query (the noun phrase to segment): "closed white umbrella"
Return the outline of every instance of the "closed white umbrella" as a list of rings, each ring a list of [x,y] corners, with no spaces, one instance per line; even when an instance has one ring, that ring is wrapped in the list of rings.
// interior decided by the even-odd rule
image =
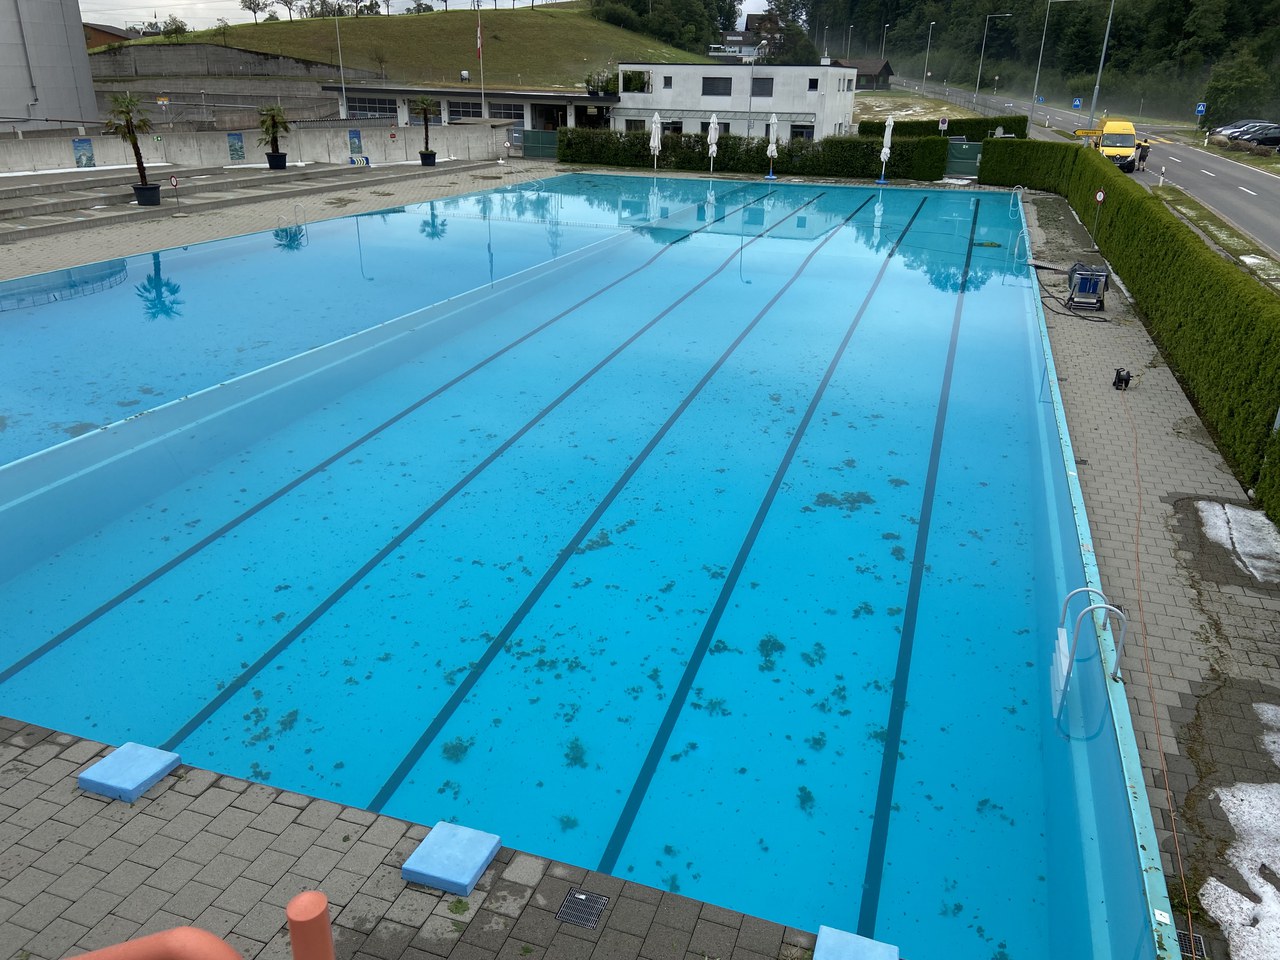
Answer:
[[[710,160],[710,169],[713,173],[714,167],[714,160],[717,155],[718,149],[719,127],[717,116],[713,113],[710,118],[707,136],[708,151]]]
[[[770,168],[766,179],[776,179],[773,173],[773,162],[777,157],[777,130],[778,122],[776,113],[770,115],[769,126],[769,136],[766,154],[770,161]]]
[[[651,123],[651,132],[649,146],[654,159],[654,169],[656,173],[657,162],[657,158],[661,151],[661,121],[659,113],[655,111]]]
[[[882,168],[881,178],[876,182],[881,183],[886,183],[885,174],[885,169],[891,154],[891,141],[894,122],[893,117],[889,117],[886,122],[883,145],[881,152]]]

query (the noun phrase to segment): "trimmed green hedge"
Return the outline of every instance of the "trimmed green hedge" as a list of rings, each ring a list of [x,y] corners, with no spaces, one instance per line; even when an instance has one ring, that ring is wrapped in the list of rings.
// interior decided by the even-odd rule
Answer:
[[[1280,523],[1280,435],[1272,431],[1280,403],[1280,296],[1214,252],[1156,198],[1096,152],[1073,144],[1012,140],[987,140],[983,149],[979,182],[1002,186],[1020,185],[1063,195],[1090,230],[1098,215],[1096,244],[1133,296],[1152,337],[1216,439],[1221,452],[1244,487],[1254,489],[1256,498],[1271,519]],[[1106,200],[1099,211],[1094,196],[1103,188]]]
[[[1026,115],[1009,116],[960,118],[949,119],[946,137],[964,137],[971,142],[980,142],[990,137],[997,127],[1002,127],[1005,133],[1023,139],[1027,138],[1028,120]],[[910,138],[939,136],[937,120],[905,120],[894,122],[894,143],[899,137]],[[860,136],[877,138],[882,140],[886,122],[881,120],[859,121],[858,132]]]
[[[778,145],[778,156],[772,166],[778,176],[804,176],[873,179],[880,177],[882,140],[862,137],[829,137],[816,141],[798,138]],[[648,131],[619,132],[610,130],[562,127],[559,132],[558,160],[568,163],[653,168]],[[947,139],[938,136],[894,141],[886,173],[887,178],[929,181],[939,180],[944,176],[947,154]],[[724,134],[719,137],[714,168],[717,172],[761,175],[770,169],[765,140]],[[664,135],[657,165],[658,170],[708,170],[710,165],[705,135],[699,134]]]

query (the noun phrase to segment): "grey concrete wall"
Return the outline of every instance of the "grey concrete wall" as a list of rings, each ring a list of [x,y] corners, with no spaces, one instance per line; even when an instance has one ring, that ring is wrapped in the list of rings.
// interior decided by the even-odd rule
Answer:
[[[17,130],[75,126],[98,120],[77,0],[42,0],[38,3],[0,0],[0,115],[5,129]]]
[[[291,163],[347,163],[351,153],[349,130],[360,130],[362,153],[374,164],[417,160],[422,136],[421,127],[361,127],[354,122],[350,126],[336,127],[296,128],[280,142]],[[158,132],[161,141],[149,136],[139,139],[145,163],[208,167],[265,163],[264,148],[257,146],[259,131],[255,128],[240,131],[244,146],[244,160],[231,160],[227,132]],[[0,141],[0,172],[17,172],[73,168],[77,166],[72,135],[64,138]],[[500,156],[496,145],[500,140],[487,125],[457,124],[432,128],[432,147],[438,154],[465,159],[493,159]],[[96,167],[123,165],[133,167],[130,147],[117,137],[90,136]],[[149,179],[162,180],[169,175],[166,166],[149,172]]]
[[[181,43],[177,44],[149,44],[108,49],[96,52],[88,58],[94,80],[164,77],[230,76],[249,77],[307,77],[326,80],[337,80],[339,73],[336,63],[306,61],[282,56],[258,53],[210,44]],[[352,79],[378,79],[378,73],[346,67],[342,73]]]

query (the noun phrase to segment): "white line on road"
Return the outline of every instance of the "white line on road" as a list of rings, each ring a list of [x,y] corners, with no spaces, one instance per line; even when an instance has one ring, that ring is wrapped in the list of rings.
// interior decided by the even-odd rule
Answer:
[[[1184,162],[1179,158],[1170,154],[1169,159],[1179,163]]]
[[[1238,188],[1252,196],[1258,196],[1255,192],[1244,187],[1240,186]]]
[[[1199,171],[1211,177],[1215,177],[1216,179],[1216,175],[1202,168]]]

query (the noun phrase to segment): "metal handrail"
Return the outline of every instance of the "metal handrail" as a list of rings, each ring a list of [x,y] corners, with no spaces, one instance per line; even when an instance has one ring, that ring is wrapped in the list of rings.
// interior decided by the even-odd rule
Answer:
[[[1088,586],[1084,586],[1073,590],[1065,596],[1058,624],[1059,627],[1065,627],[1066,618],[1068,605],[1072,597],[1082,593],[1091,593],[1101,597],[1104,604],[1110,602],[1105,594],[1101,589]]]

